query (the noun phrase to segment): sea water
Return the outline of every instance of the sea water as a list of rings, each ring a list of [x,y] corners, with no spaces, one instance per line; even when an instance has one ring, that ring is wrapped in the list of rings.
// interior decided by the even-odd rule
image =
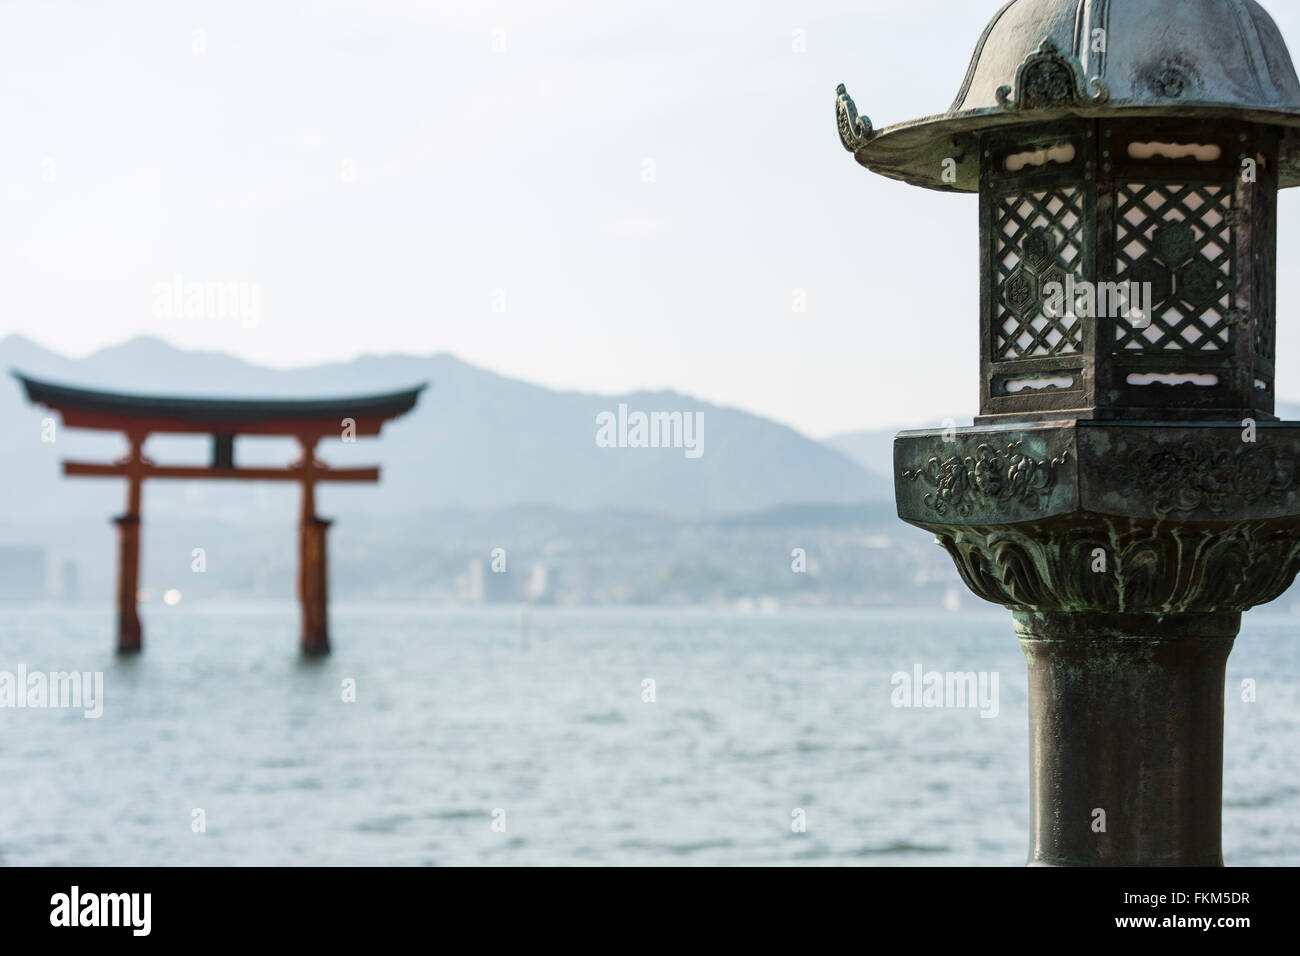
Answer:
[[[107,609],[0,605],[0,671],[103,673],[101,716],[70,707],[0,707],[0,864],[17,865],[682,865],[1024,865],[1028,851],[1028,745],[1025,664],[1005,611],[940,614],[877,612],[751,614],[704,610],[337,605],[332,614],[334,653],[324,660],[301,660],[293,604],[146,606],[144,654],[117,658]],[[1227,666],[1223,849],[1228,865],[1297,865],[1300,855],[1300,618],[1251,613]],[[996,674],[997,714],[971,706],[899,707],[897,675],[919,672]]]

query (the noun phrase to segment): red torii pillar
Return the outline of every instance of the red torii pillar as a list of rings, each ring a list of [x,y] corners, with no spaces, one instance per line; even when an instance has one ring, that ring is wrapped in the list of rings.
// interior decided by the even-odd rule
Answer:
[[[329,653],[328,614],[328,564],[327,533],[332,522],[316,515],[315,504],[316,463],[314,452],[318,438],[303,438],[299,440],[303,451],[303,468],[299,538],[298,590],[301,607],[301,645],[304,653],[313,656]]]
[[[118,611],[118,651],[125,653],[138,652],[142,647],[142,627],[138,613],[137,598],[139,587],[139,573],[142,490],[144,461],[142,451],[145,435],[131,433],[127,436],[131,448],[125,463],[128,486],[127,505],[125,513],[113,519],[118,529],[118,572],[116,588]]]

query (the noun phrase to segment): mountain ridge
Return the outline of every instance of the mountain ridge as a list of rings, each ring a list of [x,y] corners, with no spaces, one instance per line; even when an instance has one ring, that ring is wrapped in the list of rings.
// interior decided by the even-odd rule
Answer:
[[[378,461],[385,471],[381,488],[327,487],[321,492],[328,508],[388,514],[431,508],[499,509],[521,504],[549,505],[578,510],[619,508],[695,517],[749,513],[786,505],[852,504],[888,499],[892,487],[842,454],[778,422],[667,390],[645,389],[618,395],[558,390],[481,369],[445,352],[428,355],[364,355],[350,361],[284,369],[261,366],[222,352],[180,349],[159,338],[139,337],[73,359],[14,334],[0,340],[0,368],[69,386],[178,397],[286,398],[369,394],[428,384],[413,412],[386,425],[380,441],[326,442],[320,456],[339,466]],[[101,512],[121,498],[116,483],[61,479],[57,461],[67,458],[105,459],[121,455],[117,436],[60,429],[56,444],[41,444],[39,424],[49,412],[28,405],[17,381],[7,375],[0,387],[0,451],[10,462],[9,494],[0,501],[0,517],[33,517],[41,513]],[[638,411],[699,412],[703,417],[703,456],[692,461],[681,448],[601,448],[596,444],[597,414],[616,411],[620,403]],[[156,482],[147,486],[145,515],[207,508],[254,517],[264,511],[247,489],[213,482]],[[207,437],[153,436],[146,451],[154,460],[206,462]],[[246,438],[237,443],[239,464],[283,464],[297,455],[288,440]]]

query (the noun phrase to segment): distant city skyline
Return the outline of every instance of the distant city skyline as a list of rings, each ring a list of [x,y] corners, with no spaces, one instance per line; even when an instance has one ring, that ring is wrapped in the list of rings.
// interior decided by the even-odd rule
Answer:
[[[239,5],[149,0],[125,10],[62,0],[4,5],[0,49],[9,82],[0,88],[8,145],[0,159],[1,328],[75,357],[143,335],[286,369],[370,355],[448,353],[476,366],[547,387],[608,394],[667,389],[766,416],[818,439],[851,430],[968,418],[978,404],[976,199],[926,192],[869,175],[841,148],[832,119],[835,85],[842,81],[878,127],[947,109],[996,0],[766,0],[678,6],[635,0],[612,7],[591,1],[420,4],[417,0]],[[1300,343],[1294,283],[1279,287],[1279,397],[1300,398],[1300,381],[1287,376]],[[1281,194],[1279,262],[1297,254],[1297,199]],[[1264,3],[1293,47],[1300,42],[1300,5]],[[195,283],[205,290],[201,305],[184,294]]]

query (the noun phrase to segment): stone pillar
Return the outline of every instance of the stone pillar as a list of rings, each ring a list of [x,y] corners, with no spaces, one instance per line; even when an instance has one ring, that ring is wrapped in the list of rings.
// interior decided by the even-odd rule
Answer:
[[[1028,664],[1031,771],[1031,865],[1222,866],[1220,838],[1225,664],[1240,623],[1240,614],[1152,616],[1016,612],[1015,623]]]

